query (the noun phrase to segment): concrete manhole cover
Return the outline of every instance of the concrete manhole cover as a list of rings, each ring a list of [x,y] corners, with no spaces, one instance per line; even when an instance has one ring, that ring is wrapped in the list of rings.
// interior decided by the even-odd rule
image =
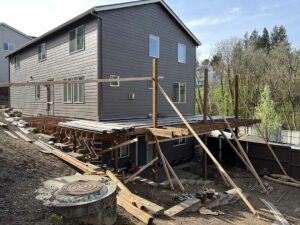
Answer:
[[[79,180],[65,185],[65,186],[62,187],[61,192],[62,193],[67,195],[78,196],[90,194],[100,191],[103,187],[103,183],[102,185],[99,181],[89,180]]]

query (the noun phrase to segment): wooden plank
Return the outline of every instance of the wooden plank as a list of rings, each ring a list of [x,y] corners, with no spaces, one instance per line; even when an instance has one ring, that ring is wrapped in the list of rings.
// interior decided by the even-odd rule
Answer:
[[[130,144],[137,142],[138,140],[139,139],[135,138],[124,142],[111,147],[105,149],[98,153],[99,154],[103,154],[111,151],[115,149],[117,149]]]
[[[270,202],[264,199],[260,198],[260,201],[264,203],[269,209],[272,214],[273,214],[276,220],[273,224],[288,225],[289,225],[289,223],[284,217],[278,209]]]
[[[131,181],[137,176],[145,170],[150,166],[156,161],[158,160],[158,157],[157,157],[153,159],[145,165],[135,173],[132,175],[126,180],[123,182],[126,184]]]
[[[132,205],[130,201],[128,201],[126,197],[124,195],[120,194],[118,194],[117,197],[117,204],[122,207],[128,212],[138,219],[144,223],[148,225],[152,223],[153,221],[153,217],[147,213],[136,207]]]
[[[173,131],[165,129],[155,128],[150,128],[148,129],[153,135],[161,137],[172,138],[174,135]]]
[[[165,129],[173,131],[174,135],[177,136],[185,136],[189,135],[189,133],[188,129],[184,128],[173,127],[165,126],[164,127]]]
[[[29,134],[29,131],[26,129],[21,127],[17,127],[25,134]]]
[[[15,139],[19,139],[17,136],[12,133],[13,132],[7,131],[5,130],[4,132],[10,136]]]
[[[12,87],[10,86],[19,87],[25,86],[44,85],[50,85],[65,84],[69,83],[73,84],[82,83],[106,83],[118,81],[119,82],[139,81],[153,80],[150,78],[152,77],[132,77],[128,78],[108,79],[96,79],[76,80],[65,80],[45,81],[35,81],[21,82],[1,83],[0,82],[0,87]],[[164,79],[164,77],[163,76],[159,76],[158,79]]]
[[[178,215],[184,212],[195,205],[199,203],[202,200],[195,198],[190,198],[192,199],[188,199],[170,208],[164,212],[164,215],[171,217]]]
[[[20,137],[27,142],[32,143],[33,141],[21,133],[22,132],[16,131],[15,133]]]
[[[187,127],[192,134],[193,134],[195,138],[202,147],[206,152],[218,169],[224,176],[229,183],[236,189],[238,193],[241,198],[245,203],[253,214],[258,218],[259,218],[259,214],[257,212],[248,200],[244,195],[239,189],[238,187],[216,159],[211,152],[199,137],[197,134],[178,109],[166,93],[160,85],[159,83],[158,86],[158,87],[160,91],[167,101],[171,106],[179,117],[180,117],[183,122]]]
[[[159,184],[151,180],[138,176],[137,176],[131,181],[139,181],[147,184],[154,187],[158,187],[159,185]]]

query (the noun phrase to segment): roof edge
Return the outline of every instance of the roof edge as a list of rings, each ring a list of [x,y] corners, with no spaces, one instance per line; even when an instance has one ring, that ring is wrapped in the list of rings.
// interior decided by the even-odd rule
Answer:
[[[31,40],[34,39],[32,37],[15,28],[3,22],[0,22],[0,27],[2,25],[14,31],[27,38]]]

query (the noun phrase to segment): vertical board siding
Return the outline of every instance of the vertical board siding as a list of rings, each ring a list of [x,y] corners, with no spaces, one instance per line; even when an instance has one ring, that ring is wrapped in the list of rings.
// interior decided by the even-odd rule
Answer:
[[[21,61],[19,70],[15,70],[13,63],[10,63],[11,82],[19,82],[30,81],[31,77],[35,80],[49,80],[47,79],[61,80],[74,77],[83,76],[87,79],[94,79],[98,77],[97,70],[97,22],[95,19],[81,23],[85,25],[85,50],[73,54],[69,54],[69,38],[68,33],[72,28],[63,31],[56,35],[45,40],[47,51],[47,59],[39,63],[37,51],[38,44],[26,50],[22,51],[20,55]],[[85,84],[85,102],[82,104],[65,104],[63,97],[63,85],[54,85],[54,116],[64,116],[76,118],[81,118],[94,120],[98,120],[98,85],[94,83]],[[47,114],[46,108],[47,94],[45,86],[41,86],[41,96],[39,100],[35,100],[35,86],[28,87],[11,87],[11,92],[10,94],[12,107],[22,109],[24,114],[29,115]],[[13,61],[13,57],[10,59]]]
[[[121,77],[128,77],[151,76],[152,66],[152,59],[149,55],[148,42],[150,34],[156,35],[160,37],[160,56],[158,64],[159,75],[166,77],[166,79],[159,81],[171,98],[172,82],[186,82],[187,96],[187,102],[184,104],[176,104],[183,114],[194,114],[194,106],[195,96],[194,87],[195,83],[194,79],[195,63],[195,44],[182,28],[181,28],[159,3],[152,4],[108,11],[99,13],[102,19],[102,33],[103,59],[102,63],[103,78],[109,78],[109,75],[117,75]],[[122,82],[119,87],[109,87],[109,84],[103,84],[103,119],[143,117],[147,117],[151,110],[151,90],[147,89],[147,81],[141,81],[137,82]],[[159,93],[158,108],[158,113],[162,114],[173,115],[175,114],[163,97]],[[179,63],[177,59],[177,48],[178,42],[186,45],[187,55],[186,60],[186,64]],[[135,93],[135,100],[129,100],[128,98],[129,91]]]

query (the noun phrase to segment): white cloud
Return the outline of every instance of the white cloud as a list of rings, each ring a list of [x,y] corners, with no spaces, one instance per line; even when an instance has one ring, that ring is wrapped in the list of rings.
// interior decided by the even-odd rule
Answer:
[[[211,26],[213,25],[225,23],[232,20],[233,19],[238,15],[241,9],[240,7],[233,7],[235,8],[230,8],[224,15],[220,16],[207,16],[193,20],[190,21],[185,24],[190,28],[195,27]]]

